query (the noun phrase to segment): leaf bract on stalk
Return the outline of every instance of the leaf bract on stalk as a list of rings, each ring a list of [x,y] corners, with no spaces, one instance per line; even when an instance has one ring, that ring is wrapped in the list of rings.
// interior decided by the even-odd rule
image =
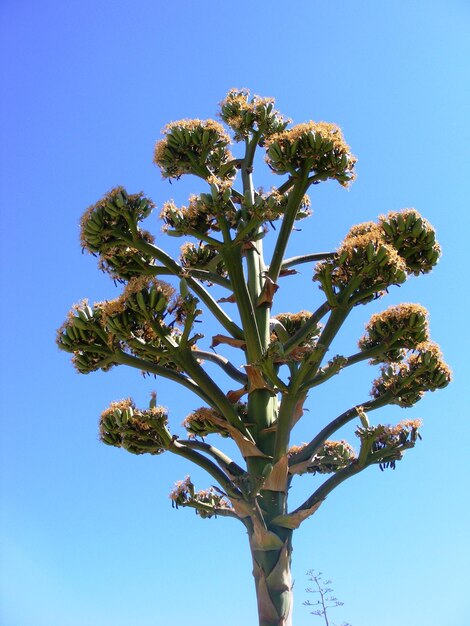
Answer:
[[[169,199],[159,209],[163,235],[185,238],[177,259],[169,255],[143,224],[153,227],[155,203],[142,193],[129,194],[123,187],[115,187],[87,209],[81,220],[81,245],[123,290],[117,297],[90,305],[86,300],[74,306],[57,334],[58,347],[69,353],[77,370],[84,374],[123,365],[172,381],[197,397],[197,407],[179,425],[152,395],[148,408],[139,409],[131,398],[112,402],[101,415],[99,429],[102,442],[135,454],[176,454],[205,471],[212,485],[198,492],[189,476],[177,484],[170,497],[174,507],[191,507],[203,518],[232,517],[246,528],[252,556],[260,622],[264,626],[291,626],[292,586],[290,571],[293,531],[312,515],[336,487],[371,465],[391,469],[419,439],[420,420],[408,419],[392,425],[370,422],[371,413],[386,406],[411,408],[426,392],[444,388],[452,378],[438,346],[430,340],[429,315],[421,304],[398,304],[372,316],[354,355],[332,353],[333,343],[353,308],[381,297],[413,276],[427,273],[439,262],[440,250],[433,227],[413,208],[395,211],[352,227],[336,250],[307,250],[302,256],[286,257],[296,221],[312,217],[310,190],[329,179],[346,188],[354,181],[356,160],[337,125],[312,121],[295,125],[275,108],[274,99],[251,95],[247,89],[232,89],[220,104],[219,121],[188,119],[168,123],[155,147],[154,162],[166,180],[193,175],[206,182],[206,191],[191,196],[181,207]],[[334,378],[341,384],[341,371],[364,360],[381,369],[368,399],[354,396],[339,416],[304,415],[305,404],[316,388]],[[286,313],[278,309],[279,298],[297,265],[313,264],[313,281],[319,285],[317,309]],[[272,173],[285,179],[269,191],[254,186],[254,157],[260,148]],[[296,508],[289,506],[288,495],[292,481],[302,474],[316,475],[317,484],[307,499]],[[298,445],[291,441],[291,432],[299,420],[310,423],[312,440]],[[334,435],[352,421],[357,438],[356,446]],[[207,338],[201,331],[208,316],[218,324],[218,333]],[[207,372],[207,362],[231,380],[221,384]],[[230,439],[238,454],[234,460],[218,446]],[[230,151],[232,139],[244,146],[244,156],[236,159]],[[262,246],[266,237],[273,237],[272,253],[268,256]],[[210,291],[214,284],[225,295],[217,300]]]

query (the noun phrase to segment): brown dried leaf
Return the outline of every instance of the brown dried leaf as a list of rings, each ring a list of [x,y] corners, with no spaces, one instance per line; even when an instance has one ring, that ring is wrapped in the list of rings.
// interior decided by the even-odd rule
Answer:
[[[235,294],[233,294],[228,297],[223,297],[218,299],[217,302],[220,303],[236,303],[236,299]]]
[[[320,506],[324,500],[321,500],[308,509],[301,509],[295,513],[292,513],[285,515],[278,516],[271,521],[272,524],[283,527],[291,529],[295,529],[299,527],[303,521],[315,513]]]
[[[236,429],[232,427],[230,430],[230,434],[239,448],[241,453],[244,458],[251,457],[260,457],[267,458],[267,455],[262,452],[257,446],[246,438],[241,432]]]
[[[288,457],[286,453],[277,463],[275,463],[272,471],[264,483],[263,488],[268,490],[281,492],[285,492],[287,487],[288,469]]]
[[[247,390],[244,386],[243,388],[236,390],[230,390],[226,395],[226,396],[231,403],[237,403],[247,392]]]
[[[258,603],[259,619],[262,624],[277,623],[279,618],[276,608],[271,599],[267,585],[264,572],[254,558],[253,561],[253,574],[256,582]]]
[[[246,345],[245,341],[222,335],[218,333],[218,335],[213,336],[212,341],[211,348],[213,348],[220,344],[225,344],[229,345],[233,347],[240,348],[244,349]]]
[[[241,500],[231,499],[231,503],[236,513],[240,518],[244,518],[249,517],[252,513],[251,507],[247,501]]]
[[[294,269],[290,269],[286,268],[288,269],[281,269],[279,276],[281,277],[290,275],[294,275],[300,272]]]
[[[258,368],[253,365],[244,365],[248,377],[249,385],[249,394],[258,389],[267,389],[274,393],[274,391],[266,382],[261,372]]]
[[[264,286],[260,295],[258,299],[257,306],[260,306],[264,304],[272,304],[273,299],[274,295],[280,286],[274,282],[270,277],[266,277]]]
[[[254,530],[251,540],[253,550],[265,551],[278,550],[284,546],[283,541],[274,533],[266,529],[257,517],[252,517]]]
[[[304,395],[301,395],[297,403],[296,403],[292,417],[291,426],[291,428],[298,422],[303,415],[304,411],[303,406],[306,399],[306,394],[302,394]]]

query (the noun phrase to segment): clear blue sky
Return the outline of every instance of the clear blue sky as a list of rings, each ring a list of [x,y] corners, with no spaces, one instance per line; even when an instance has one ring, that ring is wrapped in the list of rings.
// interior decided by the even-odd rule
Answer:
[[[340,487],[294,537],[295,626],[320,623],[304,606],[307,568],[317,568],[333,579],[336,593],[346,604],[331,617],[358,626],[466,626],[469,622],[468,389],[468,235],[470,7],[464,0],[321,2],[317,0],[217,2],[213,1],[4,0],[1,12],[1,104],[2,304],[0,311],[3,356],[1,360],[2,408],[2,626],[150,626],[176,624],[237,626],[257,622],[247,539],[233,520],[200,520],[190,510],[172,510],[167,495],[175,480],[185,476],[189,468],[170,457],[138,458],[97,442],[97,417],[110,401],[131,395],[143,406],[154,387],[177,425],[196,404],[170,384],[143,380],[136,371],[122,369],[80,377],[54,345],[54,334],[72,303],[85,296],[98,301],[117,293],[112,283],[78,247],[78,220],[84,209],[114,185],[123,184],[131,191],[145,190],[159,206],[170,197],[181,203],[198,184],[190,180],[169,186],[151,163],[153,145],[165,123],[185,117],[213,118],[217,104],[231,87],[249,87],[257,94],[276,97],[279,108],[298,123],[311,119],[338,122],[358,159],[358,178],[348,192],[331,182],[317,187],[312,194],[314,215],[292,242],[291,254],[335,248],[350,226],[391,210],[414,206],[435,225],[445,255],[432,275],[410,280],[381,302],[357,310],[337,343],[352,348],[370,314],[400,301],[420,302],[431,310],[431,330],[456,374],[453,386],[425,398],[411,410],[389,409],[373,418],[392,423],[407,417],[424,417],[423,440],[392,473],[372,468]],[[333,381],[309,401],[310,411],[295,436],[305,441],[316,423],[366,399],[374,371],[365,367]],[[283,284],[285,309],[316,308],[320,297],[307,267],[297,279]],[[257,184],[268,187],[278,181],[265,171],[256,172]],[[299,494],[307,491],[309,478],[304,476]],[[201,489],[209,484],[196,474]]]

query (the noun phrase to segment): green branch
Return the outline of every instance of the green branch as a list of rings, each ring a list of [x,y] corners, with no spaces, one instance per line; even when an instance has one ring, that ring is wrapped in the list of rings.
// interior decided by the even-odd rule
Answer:
[[[281,265],[281,272],[291,267],[305,263],[316,262],[328,259],[332,259],[337,256],[337,252],[325,252],[323,253],[313,253],[289,258],[283,261]]]
[[[229,457],[217,448],[205,442],[194,439],[186,440],[178,439],[178,442],[187,448],[202,451],[214,458],[221,468],[230,475],[235,476],[246,476],[246,472],[236,463]]]
[[[358,409],[362,409],[369,412],[377,409],[389,404],[392,396],[389,392],[376,399],[368,401],[360,405],[356,405],[343,413],[332,421],[326,426],[300,451],[292,455],[289,460],[289,466],[294,466],[300,463],[307,461],[313,457],[328,438],[335,432],[356,417],[360,415]]]
[[[215,363],[223,369],[231,378],[244,385],[247,385],[248,381],[247,376],[233,365],[228,359],[217,353],[200,350],[193,350],[192,353],[196,358],[208,361]]]
[[[275,284],[278,280],[284,256],[292,231],[302,199],[308,188],[309,184],[307,180],[308,174],[308,169],[295,182],[292,190],[289,194],[287,205],[280,229],[267,275]]]
[[[130,245],[153,257],[165,265],[165,266],[175,277],[185,277],[188,285],[207,307],[226,330],[234,337],[239,339],[243,339],[243,332],[230,318],[209,293],[196,279],[191,276],[187,276],[187,271],[162,250],[154,245],[144,241],[142,239],[134,240],[126,238],[121,235],[121,239]]]
[[[229,497],[240,498],[242,497],[242,493],[224,472],[213,462],[197,451],[189,448],[177,440],[173,440],[170,444],[168,450],[173,453],[183,457],[199,466],[210,474],[219,484]]]
[[[133,356],[122,351],[115,354],[113,358],[117,363],[122,364],[174,381],[190,390],[202,399],[208,404],[213,406],[211,399],[201,388],[201,387],[188,377],[178,372],[150,362],[141,358]]]
[[[326,315],[331,308],[327,301],[316,310],[302,327],[291,337],[287,340],[283,347],[284,353],[288,354],[304,341],[307,337],[314,329],[322,318]]]

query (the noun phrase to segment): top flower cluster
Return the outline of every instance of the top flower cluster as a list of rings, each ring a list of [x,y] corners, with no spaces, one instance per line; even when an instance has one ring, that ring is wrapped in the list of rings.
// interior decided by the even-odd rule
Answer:
[[[295,177],[312,177],[316,181],[331,179],[337,180],[342,186],[347,186],[354,178],[354,168],[356,161],[344,139],[341,130],[336,125],[324,122],[310,122],[296,125],[288,129],[290,121],[274,108],[274,99],[256,96],[250,97],[249,91],[232,89],[220,104],[219,118],[232,130],[235,142],[244,141],[248,144],[264,146],[266,150],[266,160],[273,173]],[[167,125],[162,132],[165,137],[155,145],[154,162],[160,169],[164,178],[176,178],[189,173],[205,179],[216,175],[221,181],[233,178],[241,162],[233,157],[229,149],[230,138],[221,124],[213,120],[202,120],[195,119],[175,121]]]

